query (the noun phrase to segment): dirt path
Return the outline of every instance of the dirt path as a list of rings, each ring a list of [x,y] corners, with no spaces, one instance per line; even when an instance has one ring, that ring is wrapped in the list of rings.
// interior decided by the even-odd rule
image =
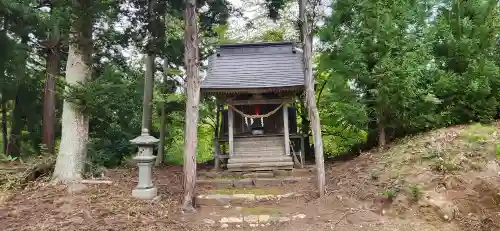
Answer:
[[[173,166],[169,166],[155,171],[156,183],[162,196],[161,200],[155,202],[143,203],[130,197],[130,191],[135,185],[135,169],[124,169],[112,170],[108,174],[114,183],[110,185],[89,185],[87,190],[81,194],[69,195],[63,187],[47,185],[42,183],[15,194],[0,206],[0,227],[7,231],[30,230],[137,230],[222,230],[221,227],[203,223],[202,211],[193,216],[185,215],[178,212],[178,204],[181,197],[180,178],[181,168]],[[413,222],[408,222],[388,220],[365,208],[360,208],[361,203],[353,201],[332,194],[323,200],[319,201],[315,200],[309,201],[302,200],[295,203],[284,204],[274,207],[275,210],[289,213],[296,212],[307,214],[306,218],[285,223],[272,225],[264,227],[250,227],[232,228],[227,230],[284,230],[288,231],[313,230],[415,230]],[[435,229],[422,229],[420,225],[419,230],[437,230]]]

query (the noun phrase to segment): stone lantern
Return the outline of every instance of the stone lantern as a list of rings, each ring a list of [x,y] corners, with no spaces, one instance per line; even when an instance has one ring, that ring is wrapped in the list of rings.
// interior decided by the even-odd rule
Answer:
[[[136,187],[132,192],[132,196],[139,199],[154,199],[157,195],[157,188],[153,186],[152,177],[152,170],[154,162],[156,158],[153,154],[154,147],[160,140],[150,135],[148,129],[142,129],[141,135],[130,141],[133,145],[134,144],[138,146],[138,151],[137,155],[133,158],[137,163],[139,171],[139,176],[138,183]]]

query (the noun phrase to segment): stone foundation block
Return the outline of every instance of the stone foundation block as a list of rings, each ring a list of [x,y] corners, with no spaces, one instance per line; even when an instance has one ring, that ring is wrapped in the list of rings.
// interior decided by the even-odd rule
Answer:
[[[233,193],[231,202],[235,204],[243,204],[251,202],[254,202],[256,197],[255,196],[254,194],[234,194]]]
[[[197,205],[208,206],[223,206],[230,205],[231,200],[231,196],[227,195],[212,194],[210,195],[198,195],[195,200],[195,201]]]
[[[253,181],[252,179],[242,179],[238,180],[233,180],[233,183],[234,187],[239,188],[245,188],[252,187],[254,186]]]
[[[151,200],[157,197],[157,188],[139,189],[138,190],[137,188],[132,191],[132,196],[138,199]]]
[[[256,187],[274,186],[278,186],[282,184],[282,179],[264,178],[260,178],[258,179],[254,179],[253,182]]]

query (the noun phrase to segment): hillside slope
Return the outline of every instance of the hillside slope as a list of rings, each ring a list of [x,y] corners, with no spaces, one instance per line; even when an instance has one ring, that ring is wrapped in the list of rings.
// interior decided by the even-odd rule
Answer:
[[[426,225],[418,228],[424,230],[500,230],[500,121],[489,125],[471,125],[457,126],[436,130],[428,133],[406,138],[395,142],[388,150],[368,152],[351,161],[331,164],[328,170],[330,195],[340,200],[356,200],[355,209],[364,209],[374,212],[382,217],[393,221],[400,220],[411,221],[415,225],[420,223]]]

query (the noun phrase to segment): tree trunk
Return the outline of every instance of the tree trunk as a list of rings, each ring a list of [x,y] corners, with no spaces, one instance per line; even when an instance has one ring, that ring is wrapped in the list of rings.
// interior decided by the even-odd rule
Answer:
[[[152,128],[152,104],[153,90],[154,80],[153,78],[155,65],[154,67],[154,61],[155,57],[154,54],[148,54],[146,58],[145,65],[146,63],[146,72],[144,84],[143,108],[142,123],[142,128],[146,128],[151,134]]]
[[[382,149],[385,147],[386,143],[386,134],[385,127],[383,123],[379,122],[378,125],[379,135],[378,140],[379,148]]]
[[[144,84],[143,108],[142,121],[142,129],[147,128],[150,134],[152,131],[152,112],[153,104],[152,97],[153,99],[154,78],[154,74],[156,70],[155,61],[155,42],[157,38],[155,37],[157,28],[154,25],[155,20],[156,22],[155,11],[156,0],[149,0],[148,3],[148,23],[149,41],[147,41],[146,49],[147,55],[145,62],[146,68]]]
[[[79,106],[65,100],[63,104],[61,142],[53,176],[53,180],[57,182],[69,183],[81,180],[87,153],[87,147],[89,128],[89,117]],[[66,83],[71,86],[75,86],[79,83],[86,84],[91,78],[91,64],[92,42],[92,21],[91,14],[83,13],[85,14],[79,15],[72,22],[70,40],[66,70]],[[91,1],[87,0],[73,0],[74,12],[81,13],[90,11]]]
[[[186,92],[187,96],[185,122],[184,158],[184,198],[182,208],[184,212],[191,212],[195,211],[194,206],[195,187],[196,169],[197,126],[199,114],[200,86],[198,63],[198,32],[196,16],[196,0],[186,0],[185,16],[185,44],[185,55],[184,60],[186,68]]]
[[[25,106],[23,98],[23,93],[26,83],[25,83],[27,56],[28,56],[27,45],[29,39],[28,35],[23,35],[21,39],[21,43],[24,49],[22,55],[22,63],[25,64],[17,68],[16,75],[17,80],[16,93],[14,103],[14,107],[13,112],[11,118],[11,132],[7,149],[7,154],[18,157],[20,156],[21,143],[20,140],[22,131],[25,125],[25,120],[24,122],[25,114],[23,107]]]
[[[300,0],[300,15],[302,23],[302,33],[305,40],[303,49],[303,58],[305,73],[306,101],[306,106],[308,109],[308,116],[310,121],[314,144],[315,159],[317,172],[317,185],[320,197],[324,196],[325,192],[325,175],[324,164],[323,147],[319,114],[316,106],[314,86],[314,80],[312,68],[312,33],[309,27],[306,14],[306,0]]]
[[[155,165],[158,166],[162,164],[164,160],[164,151],[166,132],[166,114],[165,110],[166,110],[164,101],[161,101],[160,104],[160,135],[157,155]],[[163,68],[163,82],[165,86],[166,84],[167,79],[168,63],[168,59],[166,58],[164,59]],[[165,90],[161,92],[165,93]]]
[[[8,135],[7,124],[7,112],[6,101],[2,100],[1,104],[2,116],[2,135],[3,149],[2,149],[4,154],[7,154]]]
[[[55,103],[56,79],[59,74],[60,50],[59,34],[58,27],[56,27],[53,32],[49,41],[47,49],[47,70],[44,91],[43,121],[43,139],[42,141],[45,147],[47,152],[52,153],[54,152],[55,134],[55,127],[56,119],[55,110],[56,112]]]
[[[21,133],[23,126],[21,106],[22,107],[20,96],[20,91],[17,91],[15,100],[14,101],[14,106],[11,118],[11,127],[10,136],[8,139],[8,143],[6,151],[6,154],[17,157],[21,156],[20,155],[20,139]]]

